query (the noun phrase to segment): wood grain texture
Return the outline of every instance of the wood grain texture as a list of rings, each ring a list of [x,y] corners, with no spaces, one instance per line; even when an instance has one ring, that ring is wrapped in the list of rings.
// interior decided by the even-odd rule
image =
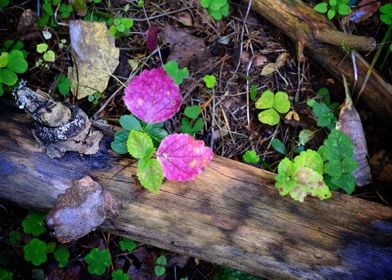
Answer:
[[[355,85],[356,89],[359,91],[365,81],[366,74],[369,68],[369,64],[356,52],[356,56],[358,79],[356,82],[351,57],[339,47],[323,44],[317,40],[317,30],[325,30],[327,28],[332,30],[336,29],[331,22],[327,21],[325,15],[319,14],[310,7],[299,0],[252,0],[252,8],[262,16],[285,33],[290,38],[295,42],[301,42],[306,48],[305,55],[309,54],[311,57],[324,67],[338,80],[342,80],[342,74],[346,77],[350,85]],[[391,125],[392,113],[392,85],[386,82],[378,72],[373,69],[372,73],[362,94],[361,101],[366,103],[386,125]],[[344,95],[344,91],[340,94]],[[249,0],[244,1],[249,3]]]
[[[106,149],[108,142],[102,144],[100,152],[93,156],[81,156],[75,153],[67,153],[62,159],[50,159],[34,141],[30,131],[31,123],[22,113],[13,113],[3,104],[0,109],[0,197],[26,207],[44,210],[50,209],[59,194],[71,185],[72,181],[88,175],[97,181],[121,201],[122,205],[119,216],[106,222],[100,229],[176,252],[198,257],[202,259],[232,267],[271,279],[387,279],[392,273],[392,210],[378,204],[334,192],[333,199],[321,202],[310,197],[302,204],[279,196],[273,185],[273,174],[238,162],[216,156],[205,172],[193,182],[185,183],[166,182],[159,194],[152,194],[135,185],[135,168],[131,160],[116,156]]]

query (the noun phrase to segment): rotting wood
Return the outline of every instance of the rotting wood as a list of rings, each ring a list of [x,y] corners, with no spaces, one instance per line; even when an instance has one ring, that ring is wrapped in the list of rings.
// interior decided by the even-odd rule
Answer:
[[[326,20],[325,15],[319,14],[310,7],[299,0],[252,0],[252,8],[271,23],[281,29],[284,33],[301,47],[306,47],[305,54],[309,54],[315,60],[328,70],[336,79],[341,80],[343,75],[346,77],[350,85],[354,85],[357,90],[360,90],[365,80],[369,65],[359,54],[355,52],[357,66],[358,80],[355,82],[354,70],[350,55],[341,48],[321,43],[331,39],[321,37],[329,37],[334,33],[333,37],[337,39],[332,23]],[[387,125],[391,125],[392,113],[392,85],[386,82],[378,72],[373,70],[369,80],[361,98]],[[365,44],[373,45],[374,41],[370,39],[362,38],[360,44]],[[340,33],[338,37],[344,36]],[[355,48],[355,39],[353,45]]]
[[[337,193],[329,200],[306,199],[303,204],[279,196],[273,185],[273,174],[251,166],[216,156],[206,170],[192,183],[165,182],[159,194],[153,194],[139,188],[134,181],[135,167],[129,159],[117,156],[106,149],[110,140],[103,141],[99,152],[92,156],[85,156],[74,153],[66,153],[63,158],[50,159],[34,140],[31,131],[31,121],[22,113],[11,113],[10,108],[0,104],[0,198],[13,202],[25,207],[48,211],[52,207],[57,197],[76,180],[89,175],[121,201],[123,206],[118,216],[106,222],[99,229],[124,236],[165,249],[232,267],[271,279],[387,279],[392,273],[392,210],[379,204]]]

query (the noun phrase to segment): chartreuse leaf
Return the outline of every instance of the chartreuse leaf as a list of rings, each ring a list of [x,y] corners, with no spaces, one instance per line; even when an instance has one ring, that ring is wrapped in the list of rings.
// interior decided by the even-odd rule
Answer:
[[[279,113],[287,113],[290,108],[290,102],[287,93],[282,91],[278,91],[275,95],[271,90],[265,90],[262,94],[258,100],[257,100],[255,105],[257,109],[266,109],[258,114],[258,118],[260,122],[267,124],[272,126],[278,124],[280,119]]]
[[[308,149],[310,150],[302,151],[299,155],[294,158],[294,168],[297,169],[301,167],[307,167],[315,171],[320,174],[324,174],[324,165],[322,157],[316,152],[316,151]]]
[[[33,238],[32,240],[23,247],[24,253],[24,258],[28,261],[32,262],[35,266],[37,266],[47,261],[47,247],[46,243],[36,238]]]
[[[275,94],[273,104],[273,108],[280,113],[286,113],[289,111],[290,107],[290,102],[288,98],[288,96],[286,92],[279,91]]]
[[[297,157],[295,157],[293,162],[286,158],[281,161],[278,167],[278,174],[275,178],[276,181],[275,186],[283,196],[289,194],[295,200],[302,202],[307,195],[315,196],[322,200],[331,197],[332,195],[328,187],[325,183],[322,175],[324,170],[323,161],[320,155],[316,152],[312,150],[302,151]]]
[[[252,150],[247,150],[243,156],[243,160],[248,163],[258,163],[260,160],[259,156],[257,155],[256,151]]]
[[[44,224],[45,216],[44,214],[35,212],[31,212],[33,213],[29,213],[23,221],[22,224],[24,232],[36,236],[38,236],[44,232],[45,230]]]
[[[324,2],[320,2],[322,3],[318,3],[314,8],[314,10],[315,10],[320,13],[326,13],[328,9],[328,4]]]
[[[141,159],[138,161],[137,172],[137,176],[142,186],[152,192],[157,192],[162,184],[163,180],[163,172],[162,168],[157,159]]]
[[[258,117],[259,121],[263,123],[271,126],[275,125],[279,123],[280,117],[278,113],[277,113],[275,109],[271,108],[263,111],[258,114]]]
[[[133,252],[137,247],[137,245],[134,241],[130,239],[124,238],[124,239],[119,242],[119,243],[121,250],[129,252]]]
[[[168,61],[164,66],[164,68],[168,75],[174,79],[175,84],[180,85],[183,81],[184,79],[189,77],[189,72],[187,68],[185,67],[181,69],[180,70],[179,66],[176,61]]]
[[[268,90],[266,92],[265,90],[257,101],[256,100],[255,107],[258,109],[268,109],[273,107],[274,101],[274,94],[272,91]]]
[[[137,130],[132,130],[129,134],[127,142],[127,149],[130,154],[135,158],[137,159],[150,158],[155,151],[151,137],[147,134],[143,132],[135,131]]]
[[[8,58],[9,54],[6,52],[2,52],[0,56],[0,68],[3,68],[7,66],[8,62]]]
[[[203,78],[203,80],[205,83],[207,87],[207,88],[211,89],[214,88],[214,87],[216,83],[216,77],[213,75],[205,75]]]
[[[129,278],[128,274],[124,273],[122,269],[119,269],[115,271],[111,274],[113,280],[128,280]]]
[[[70,255],[70,253],[67,247],[63,246],[59,246],[54,252],[54,256],[57,261],[58,261],[59,265],[59,267],[65,267],[68,263]]]
[[[106,270],[106,268],[110,266],[112,262],[111,260],[111,256],[109,250],[102,250],[97,248],[93,248],[84,258],[84,259],[88,265],[88,270],[90,274],[95,275],[103,275]]]

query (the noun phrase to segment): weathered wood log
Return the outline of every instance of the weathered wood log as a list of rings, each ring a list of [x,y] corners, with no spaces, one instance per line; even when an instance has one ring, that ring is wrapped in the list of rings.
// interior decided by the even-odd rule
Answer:
[[[343,36],[342,34],[336,36],[333,25],[326,20],[324,15],[319,14],[300,0],[252,0],[252,8],[262,16],[280,29],[290,38],[295,42],[299,44],[300,48],[307,47],[305,54],[310,54],[312,58],[319,63],[334,75],[337,79],[341,80],[343,74],[347,79],[350,85],[355,85],[356,89],[360,90],[365,81],[366,74],[369,68],[369,64],[357,53],[355,54],[357,64],[358,80],[355,81],[354,70],[350,56],[341,47],[337,47],[321,43],[327,41],[331,42],[337,40]],[[374,69],[369,79],[361,98],[386,124],[390,124],[392,117],[392,85],[388,83]],[[357,41],[359,45],[374,44],[371,40],[362,39]],[[354,37],[349,39],[352,40],[356,41]],[[349,40],[341,43],[347,43]],[[331,36],[335,39],[331,40]]]
[[[325,201],[309,198],[302,205],[285,197],[280,197],[274,187],[273,174],[251,166],[216,156],[205,172],[192,183],[165,182],[159,194],[152,194],[135,185],[135,167],[130,159],[117,156],[106,149],[107,144],[102,143],[99,154],[91,156],[82,156],[76,153],[68,153],[62,158],[50,159],[34,140],[31,131],[31,121],[22,113],[12,113],[9,107],[0,104],[0,198],[16,203],[22,206],[47,211],[52,207],[57,197],[76,180],[88,175],[98,182],[122,202],[122,208],[118,216],[105,222],[100,229],[124,236],[165,249],[189,255],[272,279],[387,279],[392,273],[392,210],[381,205],[335,192],[333,198]]]

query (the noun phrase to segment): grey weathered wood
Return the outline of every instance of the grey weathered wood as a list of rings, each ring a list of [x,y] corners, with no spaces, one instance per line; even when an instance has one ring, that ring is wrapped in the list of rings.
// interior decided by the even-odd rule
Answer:
[[[90,156],[81,156],[75,153],[67,153],[62,159],[50,159],[33,139],[30,129],[32,123],[21,113],[13,113],[4,104],[0,106],[0,198],[14,202],[24,207],[46,210],[51,208],[57,196],[70,186],[72,181],[89,175],[114,194],[124,204],[119,216],[106,222],[101,229],[166,249],[239,269],[271,279],[388,279],[392,273],[392,210],[381,205],[335,192],[332,199],[323,202],[310,198],[301,204],[279,196],[273,185],[273,174],[238,162],[216,156],[205,172],[198,177],[196,181],[187,183],[166,182],[159,194],[152,194],[134,185],[135,168],[131,160],[116,156],[103,145],[98,155]]]

